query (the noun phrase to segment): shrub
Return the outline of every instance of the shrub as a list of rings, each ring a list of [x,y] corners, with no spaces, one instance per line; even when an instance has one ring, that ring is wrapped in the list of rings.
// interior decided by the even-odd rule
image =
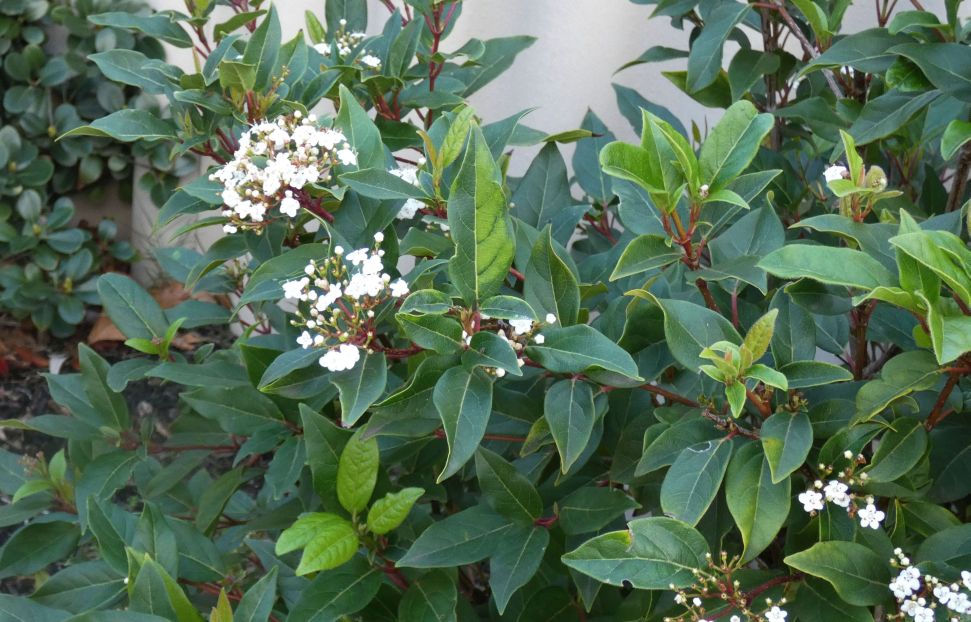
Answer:
[[[113,49],[140,50],[156,58],[164,55],[156,39],[108,25],[102,18],[107,10],[134,12],[148,9],[142,1],[47,2],[43,0],[7,0],[0,4],[0,51],[3,63],[0,79],[3,101],[0,117],[0,217],[0,310],[21,318],[30,316],[36,327],[62,337],[71,334],[84,316],[84,304],[98,304],[92,276],[130,261],[135,253],[127,241],[116,240],[116,226],[110,219],[90,224],[82,215],[80,224],[71,198],[83,192],[88,201],[106,198],[106,181],[115,180],[122,184],[123,195],[130,198],[134,157],[144,157],[159,168],[145,177],[146,184],[161,186],[153,193],[164,201],[167,170],[173,168],[167,153],[155,153],[141,147],[135,150],[106,139],[74,138],[57,141],[59,135],[116,111],[138,106],[150,107],[156,104],[141,97],[139,89],[122,86],[106,78],[88,59],[88,55]]]
[[[173,276],[195,289],[231,293],[245,330],[232,348],[182,356],[167,347],[184,322],[204,322],[190,311],[167,313],[126,276],[102,276],[98,286],[108,314],[144,356],[113,364],[82,346],[80,374],[49,376],[51,395],[69,412],[5,424],[68,439],[65,451],[32,461],[25,475],[7,453],[0,488],[15,497],[4,521],[25,521],[0,552],[0,575],[37,577],[31,597],[1,597],[4,609],[21,618],[106,619],[137,614],[167,619],[339,620],[792,620],[967,619],[969,612],[967,406],[971,289],[963,204],[968,163],[960,156],[950,190],[939,181],[950,157],[966,149],[962,125],[932,115],[939,100],[954,119],[967,113],[968,95],[952,81],[967,51],[956,17],[944,25],[926,11],[901,12],[887,27],[837,37],[842,5],[660,2],[655,11],[695,25],[687,71],[668,76],[698,98],[727,108],[704,138],[635,93],[617,89],[640,134],[639,145],[617,141],[591,112],[580,129],[547,137],[510,119],[486,124],[460,100],[497,74],[528,40],[469,41],[450,57],[437,49],[461,4],[410,2],[375,38],[358,37],[363,5],[329,1],[324,25],[308,15],[310,40],[283,41],[274,7],[251,12],[241,3],[199,74],[186,75],[160,63],[127,79],[158,77],[173,116],[118,112],[70,133],[164,142],[214,158],[212,174],[180,188],[162,210],[162,219],[220,209],[218,214],[186,227],[219,226],[227,233],[202,255],[175,248],[159,252]],[[121,392],[149,377],[183,389],[174,422],[131,412]],[[740,52],[722,72],[720,50],[739,24],[760,25],[779,63]],[[206,51],[211,5],[195,2],[187,15],[151,22],[172,36],[187,23]],[[545,143],[521,179],[504,173],[510,144]],[[805,40],[804,60],[781,51],[786,27]],[[96,57],[106,74],[123,74],[121,54]],[[557,142],[577,140],[571,180]],[[336,116],[317,118],[309,110],[325,98],[337,104]],[[900,64],[917,91],[889,86]],[[650,49],[640,60],[685,54]]]

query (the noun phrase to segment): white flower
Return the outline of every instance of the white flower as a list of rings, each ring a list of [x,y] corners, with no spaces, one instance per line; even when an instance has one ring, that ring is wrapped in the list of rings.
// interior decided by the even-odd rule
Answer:
[[[837,180],[843,179],[848,170],[846,167],[839,165],[833,165],[826,169],[823,174],[827,183]]]
[[[360,358],[360,350],[355,346],[347,344],[342,344],[336,348],[327,351],[319,360],[320,365],[333,372],[349,370],[353,368]]]
[[[901,570],[897,577],[888,586],[898,600],[903,600],[919,590],[921,586],[920,579],[920,571],[914,567],[908,567]]]
[[[512,328],[515,335],[521,335],[529,332],[533,326],[533,321],[530,319],[514,319],[509,321],[509,323]]]
[[[337,151],[337,156],[341,163],[346,166],[356,165],[358,161],[356,153],[352,150],[348,148],[344,148]]]
[[[380,68],[381,64],[381,60],[377,57],[370,54],[366,54],[360,58],[361,63],[370,68],[375,69]]]
[[[288,299],[304,300],[306,299],[306,295],[305,291],[310,281],[308,277],[302,277],[300,279],[289,281],[283,283],[284,297]]]
[[[285,198],[281,202],[280,207],[280,211],[291,218],[296,216],[300,208],[300,204],[292,195],[292,191],[287,190]]]
[[[538,345],[542,345],[545,341],[545,336],[541,334],[538,334],[534,336],[533,341]]]
[[[375,233],[373,237],[376,242],[380,243],[384,241],[384,234],[380,231]]]
[[[933,609],[927,607],[917,606],[913,612],[914,622],[935,622],[935,613]]]
[[[545,320],[547,324],[555,324],[557,320],[556,316],[552,313],[549,313],[545,316]]]
[[[773,606],[771,609],[765,612],[765,617],[768,622],[784,622],[787,617],[787,612],[777,606]]]
[[[314,342],[314,337],[307,331],[303,331],[296,341],[304,350],[312,346]]]
[[[942,604],[947,605],[955,594],[947,585],[939,585],[933,589],[933,596]]]
[[[741,618],[737,615],[732,615],[729,621],[730,622],[741,622]]]
[[[353,266],[358,266],[362,264],[368,258],[369,254],[369,249],[364,248],[353,251],[347,254],[346,260],[351,262]]]
[[[233,234],[237,232],[239,228],[235,226],[230,224],[224,224],[223,227],[223,231],[228,234]]]
[[[407,295],[409,291],[408,284],[404,280],[400,278],[390,283],[390,292],[391,296],[398,298],[403,297]]]
[[[494,372],[497,377],[500,378],[504,377],[506,373],[505,369],[501,368],[495,368]]]
[[[810,513],[814,511],[821,511],[823,508],[823,496],[821,493],[811,490],[798,494],[798,501],[802,504],[805,511]]]
[[[397,214],[396,218],[400,220],[405,220],[413,218],[424,206],[422,202],[416,199],[411,198],[407,199]]]
[[[827,501],[832,502],[841,507],[845,508],[849,506],[850,498],[848,494],[848,486],[836,480],[831,480],[825,487],[823,491]]]
[[[961,577],[963,585],[966,589],[971,590],[971,572],[965,570],[961,572]]]
[[[232,208],[236,206],[240,202],[241,198],[237,191],[232,188],[227,188],[222,191],[221,195],[224,203],[227,207]]]
[[[880,524],[885,519],[885,513],[878,510],[874,504],[869,503],[864,509],[860,510],[858,514],[861,521],[861,526],[865,528],[869,527],[875,529],[879,528]]]
[[[313,45],[314,49],[319,53],[328,57],[331,53],[332,49],[330,44],[325,42],[324,42]]]

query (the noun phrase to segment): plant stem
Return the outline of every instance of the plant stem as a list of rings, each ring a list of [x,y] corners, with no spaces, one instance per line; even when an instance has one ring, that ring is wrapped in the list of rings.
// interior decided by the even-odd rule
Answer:
[[[689,406],[697,407],[701,405],[696,401],[679,394],[673,392],[662,388],[656,385],[648,384],[640,385],[640,388],[651,393],[662,396],[667,400]]]
[[[950,414],[950,411],[945,411],[944,408],[948,398],[961,378],[962,374],[957,372],[951,372],[947,381],[937,399],[925,424],[925,428],[930,431],[945,418]]]
[[[946,205],[946,211],[950,212],[959,209],[967,186],[969,170],[971,170],[971,142],[968,142],[962,149]]]

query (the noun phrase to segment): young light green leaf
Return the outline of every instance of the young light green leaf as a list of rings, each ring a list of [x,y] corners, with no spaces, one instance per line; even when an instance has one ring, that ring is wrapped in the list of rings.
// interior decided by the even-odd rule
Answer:
[[[417,501],[426,491],[421,488],[406,488],[398,492],[387,494],[372,505],[367,516],[367,527],[373,533],[380,535],[386,534],[398,527],[407,517],[412,508]]]
[[[341,454],[337,471],[337,494],[341,505],[349,512],[355,514],[365,509],[371,497],[377,478],[380,457],[377,440],[373,438],[363,441],[363,432],[359,429],[347,442]]]

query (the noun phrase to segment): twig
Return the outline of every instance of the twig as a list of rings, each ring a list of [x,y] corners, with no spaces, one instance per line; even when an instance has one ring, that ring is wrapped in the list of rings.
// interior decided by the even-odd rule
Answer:
[[[818,52],[804,35],[783,4],[774,3],[773,5],[808,55],[814,59],[820,56]],[[845,97],[830,71],[824,71],[824,76],[830,88],[839,100]]]

